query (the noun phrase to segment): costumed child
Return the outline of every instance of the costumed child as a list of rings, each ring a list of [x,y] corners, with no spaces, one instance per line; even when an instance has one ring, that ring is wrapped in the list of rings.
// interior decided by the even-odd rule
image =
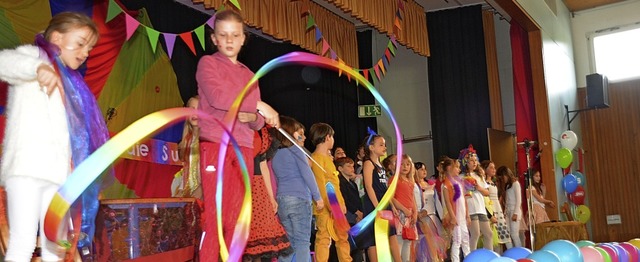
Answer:
[[[398,175],[398,181],[395,193],[392,201],[397,211],[394,215],[396,222],[396,230],[398,233],[397,237],[399,245],[402,261],[415,261],[415,259],[411,256],[413,248],[414,242],[418,237],[416,225],[417,221],[417,206],[413,192],[415,184],[414,177],[414,165],[411,159],[407,154],[402,154],[400,172]]]
[[[366,194],[363,198],[363,209],[365,217],[374,210],[382,199],[388,188],[388,178],[384,169],[380,162],[380,158],[386,154],[386,145],[385,140],[382,136],[375,134],[370,134],[363,143],[365,152],[365,157],[363,163],[363,177],[365,190]],[[374,222],[363,229],[363,234],[359,238],[363,239],[361,246],[367,249],[367,253],[369,260],[374,262],[378,261],[374,230]],[[388,231],[389,233],[389,247],[394,261],[401,261],[401,256],[394,226],[390,226]],[[391,210],[391,203],[385,210]]]
[[[471,221],[467,208],[467,203],[464,198],[464,183],[458,176],[460,172],[460,167],[459,162],[450,158],[446,158],[440,164],[445,176],[442,186],[443,197],[446,209],[443,221],[443,227],[451,232],[452,240],[450,257],[452,262],[457,262],[461,261],[459,256],[461,248],[465,258],[470,252],[468,225]]]
[[[172,185],[172,197],[193,197],[198,199],[202,199],[202,192],[200,170],[199,142],[200,132],[200,128],[198,124],[198,115],[192,115],[185,122],[182,135],[182,138],[178,145],[178,152],[180,160],[183,162],[183,168],[176,176]],[[198,109],[199,97],[196,95],[188,100],[186,106],[189,108]]]
[[[488,186],[483,178],[479,174],[480,170],[479,166],[478,157],[472,145],[460,151],[459,159],[462,163],[463,175],[466,186],[468,190],[465,196],[467,202],[468,212],[471,218],[471,223],[469,227],[470,233],[470,247],[472,251],[476,249],[481,234],[483,238],[483,247],[489,250],[493,250],[493,234],[491,228],[484,197],[489,195]]]
[[[228,9],[216,13],[213,30],[210,37],[217,50],[214,54],[203,56],[198,62],[196,76],[200,101],[197,109],[208,116],[199,119],[200,131],[200,148],[201,174],[204,202],[204,209],[205,221],[203,231],[204,235],[200,252],[200,261],[218,261],[220,249],[218,235],[215,198],[217,181],[218,155],[224,132],[223,128],[217,120],[222,121],[231,107],[233,102],[244,87],[254,75],[247,67],[238,61],[238,55],[245,39],[243,19],[238,12]],[[250,88],[240,106],[232,134],[238,144],[248,170],[254,170],[253,157],[253,144],[254,130],[258,130],[266,123],[274,127],[279,127],[279,120],[277,112],[268,105],[260,100],[260,91],[257,85]],[[225,242],[230,245],[240,211],[244,194],[244,185],[241,171],[236,154],[232,146],[228,144],[224,160],[224,174],[223,181],[225,190],[222,194],[222,201],[225,213],[222,217],[223,233]]]
[[[421,162],[416,162],[415,167],[416,171],[414,177],[415,181],[414,194],[416,201],[418,213],[418,226],[421,231],[417,245],[416,252],[416,261],[422,262],[443,261],[446,257],[446,251],[448,242],[445,238],[445,233],[440,220],[437,214],[437,210],[443,211],[440,199],[436,193],[435,184],[435,179],[426,180],[427,176],[427,172],[425,164]]]
[[[539,170],[532,168],[528,171],[532,174],[532,179],[533,181],[530,186],[529,189],[533,198],[532,197],[533,216],[535,224],[551,221],[545,209],[545,205],[549,205],[550,207],[555,208],[555,204],[552,200],[545,199],[546,192],[546,188],[544,184],[541,179],[541,174]]]
[[[524,228],[522,224],[524,224],[522,206],[521,185],[518,180],[518,179],[510,169],[505,166],[500,166],[497,171],[497,177],[505,186],[503,195],[505,203],[505,213],[513,246],[517,247],[521,247],[524,239],[524,231],[520,228]]]
[[[350,245],[348,241],[348,234],[349,226],[345,218],[343,225],[339,225],[341,221],[335,218],[342,217],[347,211],[340,187],[339,173],[337,171],[330,153],[334,145],[334,131],[332,127],[325,123],[316,123],[311,126],[309,134],[312,140],[312,144],[316,147],[314,151],[311,155],[314,161],[311,166],[321,196],[327,205],[320,209],[317,208],[314,213],[316,217],[316,225],[317,229],[314,248],[316,261],[325,262],[329,260],[329,249],[333,238],[335,244],[339,261],[343,262],[352,260],[350,253]],[[328,194],[326,187],[327,182],[334,186],[335,193],[340,209],[341,214],[332,214],[337,210],[332,210],[329,203]]]
[[[0,79],[9,83],[6,127],[2,156],[1,177],[7,193],[8,219],[10,226],[10,236],[5,261],[30,261],[35,247],[39,227],[42,247],[41,257],[43,261],[59,261],[64,250],[44,237],[44,217],[51,199],[75,167],[107,140],[109,136],[104,120],[94,97],[77,69],[86,61],[98,38],[98,30],[92,19],[81,13],[63,12],[52,17],[46,30],[36,36],[35,44],[20,46],[15,49],[0,51]],[[90,253],[95,228],[93,224],[99,203],[97,198],[100,188],[99,178],[82,194],[82,226],[77,248]]]
[[[508,250],[512,247],[510,235],[507,222],[503,213],[499,197],[498,186],[493,181],[496,175],[496,168],[494,163],[488,159],[481,162],[481,166],[484,171],[489,188],[489,200],[487,208],[492,207],[492,218],[491,218],[493,225],[494,237],[494,251],[501,253],[502,250],[500,244],[504,244]]]
[[[274,197],[271,181],[271,173],[266,162],[272,158],[279,143],[272,143],[272,138],[269,131],[269,128],[266,126],[255,132],[254,143],[255,160],[254,163],[254,174],[251,178],[252,208],[252,215],[249,235],[243,257],[243,261],[252,261],[256,262],[265,259],[271,259],[292,254],[293,250],[286,233],[282,225],[276,216],[278,205]]]

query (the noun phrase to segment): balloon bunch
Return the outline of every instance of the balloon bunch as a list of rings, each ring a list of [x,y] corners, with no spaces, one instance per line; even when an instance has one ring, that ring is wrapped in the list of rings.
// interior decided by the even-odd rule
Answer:
[[[601,243],[597,244],[588,240],[581,240],[575,243],[567,240],[555,240],[548,243],[539,250],[534,252],[524,247],[514,247],[507,250],[501,255],[487,249],[477,249],[464,258],[465,262],[471,261],[476,262],[584,262],[615,262],[640,261],[640,238],[636,238],[627,242],[619,243],[614,242],[610,243]]]
[[[584,223],[588,222],[590,218],[590,210],[588,206],[584,205],[586,194],[584,189],[585,177],[580,171],[576,171],[569,173],[568,169],[571,165],[573,161],[573,155],[572,151],[577,144],[577,136],[572,130],[567,130],[562,133],[560,137],[562,148],[555,153],[556,160],[560,167],[568,171],[565,171],[566,175],[562,179],[561,183],[563,188],[566,193],[571,205],[570,209],[577,221]]]

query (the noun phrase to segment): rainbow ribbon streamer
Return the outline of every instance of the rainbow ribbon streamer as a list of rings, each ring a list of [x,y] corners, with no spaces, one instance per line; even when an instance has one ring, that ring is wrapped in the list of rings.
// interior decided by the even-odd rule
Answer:
[[[72,204],[93,181],[99,177],[102,172],[127,150],[137,142],[143,139],[158,130],[191,115],[198,114],[201,118],[210,117],[191,108],[171,108],[152,113],[136,121],[113,137],[104,144],[77,166],[70,176],[54,196],[50,204],[45,217],[44,228],[46,237],[51,241],[63,244],[62,235],[58,235],[58,230],[63,219]],[[245,190],[245,197],[241,214],[242,218],[247,217],[247,212],[250,221],[251,202],[250,189],[248,186]],[[249,179],[246,164],[240,162],[242,170],[245,175],[245,185],[247,185]],[[236,153],[239,154],[239,148],[232,137],[230,137]],[[248,223],[242,223],[247,225],[246,231],[248,232]]]
[[[343,214],[336,195],[335,187],[330,182],[326,182],[326,190],[328,197],[329,202],[331,211],[335,222],[334,225],[338,230],[348,231],[350,228],[350,226],[344,214]]]
[[[396,141],[402,141],[402,137],[397,122],[388,105],[373,85],[360,74],[352,68],[343,63],[324,57],[313,54],[300,52],[293,52],[274,59],[270,61],[258,70],[254,76],[245,86],[233,103],[223,122],[227,130],[233,130],[233,126],[238,113],[240,104],[250,89],[257,81],[260,78],[272,70],[278,67],[291,64],[300,64],[312,66],[317,66],[338,71],[340,75],[344,73],[354,78],[356,82],[364,85],[371,93],[388,115],[391,121],[394,126]],[[389,203],[395,192],[397,184],[397,178],[394,178],[387,191],[374,211],[349,230],[349,234],[353,236],[360,234],[363,228],[371,225],[377,213],[385,208]],[[237,246],[233,246],[232,253],[237,252],[240,254],[227,257],[227,246],[225,240],[219,236],[221,252],[224,261],[230,260],[237,261],[246,244],[246,239]],[[219,157],[218,166],[223,167],[226,146],[228,141],[226,133],[223,137],[219,152]],[[377,247],[378,258],[388,257],[389,252],[388,245]],[[387,228],[382,226],[375,229],[376,236],[383,235],[388,241]],[[220,214],[222,197],[220,192],[220,195],[216,195],[218,214]],[[399,173],[401,165],[401,158],[397,158],[395,173]],[[403,148],[402,143],[398,143],[397,148],[397,154],[402,156]],[[218,169],[218,187],[221,188],[221,180],[222,168]],[[221,228],[221,221],[218,219],[218,228]],[[236,236],[240,232],[234,232],[234,240]]]

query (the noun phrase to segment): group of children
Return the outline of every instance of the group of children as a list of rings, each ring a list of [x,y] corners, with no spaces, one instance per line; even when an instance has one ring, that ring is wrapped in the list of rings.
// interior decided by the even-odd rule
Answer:
[[[369,261],[377,261],[373,224],[356,237],[350,236],[341,221],[343,217],[353,226],[377,208],[394,176],[396,157],[390,154],[381,164],[381,158],[387,155],[385,139],[373,133],[365,139],[354,160],[336,148],[333,157],[330,152],[334,147],[334,130],[327,123],[316,123],[310,127],[309,136],[315,149],[310,155],[304,148],[305,127],[291,117],[282,116],[262,100],[256,83],[247,93],[239,108],[232,134],[240,148],[241,156],[228,146],[223,160],[225,171],[223,179],[225,190],[221,194],[225,212],[222,216],[222,233],[227,244],[231,243],[242,201],[244,187],[238,158],[242,157],[252,175],[251,182],[253,206],[249,237],[243,259],[249,261],[278,257],[280,261],[309,261],[313,215],[317,230],[314,243],[315,261],[329,261],[331,245],[335,245],[339,261],[361,261],[365,249]],[[10,236],[6,261],[27,261],[33,251],[38,228],[42,233],[44,212],[53,195],[76,164],[76,154],[69,149],[91,142],[88,153],[105,141],[75,140],[77,126],[68,123],[79,115],[90,126],[95,123],[104,131],[104,121],[94,121],[98,113],[86,111],[72,115],[69,99],[63,96],[71,90],[86,88],[76,71],[87,58],[98,37],[98,30],[90,18],[78,13],[62,13],[55,16],[35,44],[0,52],[0,78],[10,84],[6,130],[2,160],[2,181],[7,190]],[[516,176],[506,167],[496,168],[489,160],[479,164],[474,151],[468,150],[462,157],[463,173],[459,161],[444,156],[437,164],[437,173],[429,180],[426,166],[420,162],[414,163],[408,155],[403,154],[396,192],[387,210],[393,213],[394,221],[389,229],[389,244],[394,261],[443,261],[450,245],[452,261],[459,261],[460,248],[465,255],[475,248],[481,234],[484,248],[492,249],[495,239],[509,247],[522,245],[519,235],[522,219],[520,184]],[[187,103],[207,117],[192,116],[187,123],[179,152],[186,165],[173,190],[174,195],[202,198],[204,204],[204,232],[199,254],[201,261],[219,261],[219,249],[216,207],[218,157],[224,130],[218,121],[224,118],[241,89],[254,74],[236,59],[245,39],[243,19],[236,11],[226,10],[217,13],[213,30],[209,36],[218,51],[202,57],[197,68],[198,95]],[[60,260],[62,251],[57,244],[44,240],[42,260]],[[532,187],[537,205],[554,204],[544,198],[544,189],[539,182]],[[95,104],[95,98],[91,97],[81,105]],[[276,177],[276,187],[271,186],[271,171]],[[32,159],[42,161],[34,166]],[[328,184],[335,192],[330,195]]]

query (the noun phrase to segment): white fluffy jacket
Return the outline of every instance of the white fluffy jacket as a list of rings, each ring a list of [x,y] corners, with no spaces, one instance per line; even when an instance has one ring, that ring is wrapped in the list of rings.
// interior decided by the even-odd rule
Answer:
[[[35,45],[24,45],[12,50],[0,50],[0,79],[9,83],[8,101],[6,107],[6,127],[1,161],[0,178],[3,184],[7,178],[14,176],[23,176],[46,180],[58,184],[62,184],[70,172],[71,159],[69,134],[66,114],[61,95],[57,89],[49,96],[45,93],[36,80],[36,69],[42,64],[50,64],[46,57],[41,59],[39,50]]]

